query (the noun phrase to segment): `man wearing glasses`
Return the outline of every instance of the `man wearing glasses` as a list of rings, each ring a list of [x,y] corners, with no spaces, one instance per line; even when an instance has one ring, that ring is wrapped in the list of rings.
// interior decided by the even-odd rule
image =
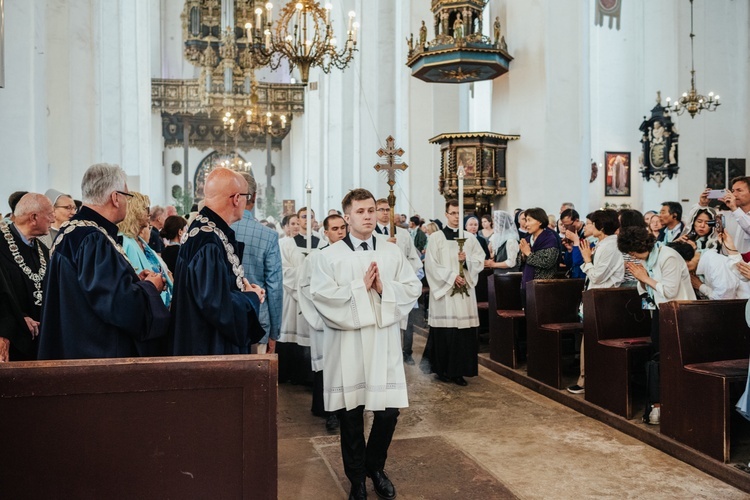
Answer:
[[[187,239],[180,247],[174,274],[174,290],[172,306],[173,319],[170,328],[170,352],[175,355],[205,355],[250,354],[252,344],[256,343],[266,334],[258,319],[260,303],[264,301],[265,291],[256,284],[251,284],[244,276],[244,270],[240,260],[243,253],[230,226],[241,219],[247,202],[253,195],[248,193],[248,182],[238,173],[226,168],[216,168],[207,176],[204,191],[206,204],[190,226]]]
[[[159,296],[165,285],[164,277],[146,269],[137,275],[128,261],[118,241],[116,224],[125,218],[128,200],[132,196],[128,191],[125,172],[119,166],[107,164],[94,164],[85,172],[81,186],[84,205],[72,219],[62,225],[54,243],[47,271],[47,284],[44,289],[39,350],[39,359],[76,359],[151,356],[164,354],[161,341],[166,334],[169,323],[169,312]]]

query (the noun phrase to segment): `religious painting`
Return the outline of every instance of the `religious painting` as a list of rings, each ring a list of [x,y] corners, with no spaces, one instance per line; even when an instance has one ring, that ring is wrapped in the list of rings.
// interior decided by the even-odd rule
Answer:
[[[482,169],[481,173],[482,177],[493,177],[494,175],[495,153],[494,149],[488,148],[484,147],[486,148],[482,148]]]
[[[706,158],[707,170],[707,180],[706,184],[709,189],[724,189],[727,187],[727,183],[725,167],[725,158]]]
[[[283,208],[283,214],[284,216],[294,214],[296,213],[296,201],[293,199],[284,199],[282,204]]]
[[[733,159],[729,158],[728,161],[728,180],[731,181],[731,179],[738,177],[746,176],[746,163],[745,159]]]
[[[606,170],[605,185],[605,196],[631,196],[631,183],[630,178],[631,160],[631,156],[629,152],[605,152],[605,166]]]
[[[476,172],[476,148],[472,147],[460,147],[456,149],[456,167],[457,171],[462,165],[465,171],[465,177],[474,177]]]

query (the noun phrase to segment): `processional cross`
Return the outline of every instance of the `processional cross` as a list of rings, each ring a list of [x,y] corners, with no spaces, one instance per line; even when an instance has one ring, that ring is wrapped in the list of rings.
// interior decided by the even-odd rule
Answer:
[[[395,141],[392,136],[388,136],[386,140],[386,147],[378,149],[377,156],[386,158],[385,162],[378,163],[374,167],[377,172],[386,171],[388,180],[389,190],[388,201],[390,208],[390,231],[388,235],[395,236],[396,232],[394,219],[395,211],[395,196],[393,188],[396,182],[396,171],[400,170],[404,171],[408,168],[407,164],[400,161],[400,157],[404,154],[404,150],[400,148],[395,149]]]

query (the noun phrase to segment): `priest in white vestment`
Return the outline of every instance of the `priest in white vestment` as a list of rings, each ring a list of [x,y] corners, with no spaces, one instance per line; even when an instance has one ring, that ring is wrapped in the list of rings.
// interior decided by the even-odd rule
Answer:
[[[381,198],[376,201],[377,223],[375,230],[378,234],[389,236],[388,241],[396,244],[402,251],[413,268],[417,276],[420,281],[424,276],[423,265],[420,255],[408,230],[397,226],[394,227],[396,234],[390,234],[390,217],[391,209],[387,199]],[[402,349],[404,362],[411,365],[415,364],[412,355],[414,319],[414,315],[418,313],[418,309],[412,309],[408,317],[403,319],[400,326],[402,331],[403,338]]]
[[[323,400],[323,369],[324,365],[323,336],[324,323],[314,306],[310,292],[310,283],[313,270],[322,251],[329,249],[331,245],[343,239],[347,234],[347,224],[342,216],[335,212],[323,220],[324,234],[325,238],[329,243],[320,247],[320,251],[314,252],[304,260],[300,273],[298,295],[298,302],[300,310],[310,326],[310,350],[311,366],[314,373],[312,402],[311,411],[313,415],[326,418],[326,430],[331,431],[337,430],[339,426],[338,418],[335,412],[326,412]]]
[[[461,386],[467,386],[464,376],[476,376],[478,372],[478,342],[476,328],[479,324],[475,288],[484,265],[485,254],[475,236],[466,232],[463,253],[458,250],[458,225],[461,218],[457,200],[449,200],[446,204],[447,223],[443,230],[432,233],[429,237],[425,259],[425,272],[430,287],[429,312],[428,322],[430,329],[422,363],[443,382],[453,382]],[[462,293],[452,293],[454,286],[466,283],[468,290],[468,296]],[[464,278],[459,275],[459,264],[464,266]]]
[[[421,292],[421,284],[402,252],[385,238],[374,234],[376,207],[375,198],[366,189],[354,189],[347,194],[342,202],[345,220],[349,224],[350,234],[319,255],[311,278],[310,291],[315,307],[324,320],[324,403],[327,411],[338,411],[341,433],[342,457],[346,474],[352,485],[350,498],[366,498],[365,476],[371,477],[376,491],[381,498],[396,498],[395,488],[384,472],[387,451],[394,432],[399,409],[409,406],[402,358],[399,323],[410,311]],[[363,410],[373,410],[374,418],[369,438],[365,443]]]
[[[306,218],[309,211],[304,207],[297,212],[297,217],[300,222],[298,234],[292,237],[286,238],[279,241],[282,264],[284,294],[282,316],[279,338],[276,349],[279,359],[279,382],[290,380],[294,383],[308,385],[312,383],[312,373],[310,369],[310,325],[300,312],[298,302],[298,294],[300,271],[306,257],[308,240]],[[311,235],[311,248],[314,252],[323,243],[317,236]]]

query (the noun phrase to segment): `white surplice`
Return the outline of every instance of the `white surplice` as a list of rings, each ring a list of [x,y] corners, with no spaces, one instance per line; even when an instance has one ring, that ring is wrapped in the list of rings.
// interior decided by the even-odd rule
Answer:
[[[324,364],[323,337],[324,322],[314,306],[310,292],[310,284],[312,272],[321,253],[331,247],[327,246],[314,253],[305,259],[300,272],[299,281],[298,295],[297,295],[299,308],[310,327],[310,341],[311,359],[312,371],[317,372],[323,370]]]
[[[430,288],[429,315],[428,323],[431,327],[464,329],[479,326],[479,322],[475,290],[480,272],[484,269],[484,252],[473,234],[465,232],[464,252],[466,253],[466,267],[463,272],[468,285],[469,296],[457,293],[451,297],[451,293],[456,278],[459,274],[458,243],[454,240],[447,240],[443,231],[436,231],[429,236],[425,260],[425,272]]]
[[[305,260],[306,248],[298,246],[295,238],[283,238],[279,243],[282,263],[283,281],[284,291],[282,317],[279,339],[280,342],[293,343],[303,346],[309,346],[311,328],[304,316],[300,312],[298,302],[298,294],[300,271]]]
[[[314,305],[324,322],[324,402],[326,411],[335,411],[342,408],[350,410],[362,405],[368,410],[378,411],[387,408],[402,408],[408,406],[408,401],[401,345],[399,321],[406,316],[421,293],[421,284],[401,250],[384,236],[373,234],[376,241],[376,250],[354,251],[348,246],[348,239],[337,242],[318,255],[312,274],[309,291]],[[366,291],[363,276],[373,261],[377,262],[383,288],[382,297],[373,289]]]

